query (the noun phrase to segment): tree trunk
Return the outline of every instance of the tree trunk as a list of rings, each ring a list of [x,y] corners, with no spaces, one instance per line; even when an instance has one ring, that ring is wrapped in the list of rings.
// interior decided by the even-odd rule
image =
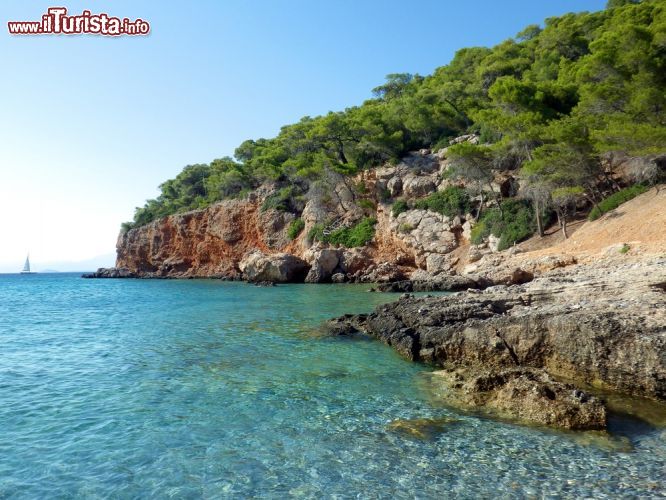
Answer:
[[[490,190],[493,199],[499,210],[501,215],[503,215],[503,211],[499,199],[494,191],[492,187],[492,183],[488,182],[488,186]]]
[[[339,160],[343,165],[347,165],[348,161],[344,152],[344,146],[341,141],[340,143],[339,141],[337,154]]]
[[[481,198],[477,212],[475,220],[475,222],[478,222],[479,221],[484,201],[483,191],[481,189]]]
[[[558,224],[562,231],[564,236],[564,239],[567,239],[566,224],[565,216],[563,212],[560,210],[556,210],[556,214],[558,222]]]
[[[466,114],[461,111],[453,102],[452,100],[444,98],[444,102],[448,103],[454,110],[457,114],[463,118],[468,128],[473,124]]]
[[[540,206],[538,200],[535,200],[535,213],[537,228],[538,234],[541,239],[544,235],[544,232],[541,219],[541,215]]]

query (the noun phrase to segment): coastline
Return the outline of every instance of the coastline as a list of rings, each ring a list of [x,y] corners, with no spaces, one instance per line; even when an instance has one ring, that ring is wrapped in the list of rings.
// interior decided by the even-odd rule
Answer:
[[[606,429],[609,411],[603,398],[592,395],[597,389],[664,402],[666,398],[666,312],[662,310],[666,289],[665,235],[658,229],[666,223],[666,191],[651,190],[596,221],[583,223],[569,239],[541,248],[533,248],[542,242],[535,238],[501,253],[460,244],[456,271],[435,273],[375,260],[378,244],[370,249],[323,248],[316,245],[300,254],[264,253],[243,247],[236,250],[238,260],[223,261],[233,274],[199,274],[190,268],[178,272],[168,252],[182,244],[154,238],[166,227],[164,222],[152,223],[149,239],[141,235],[142,245],[127,245],[127,240],[136,240],[141,231],[119,238],[119,264],[127,262],[130,251],[140,266],[147,254],[158,255],[168,266],[159,271],[137,272],[123,267],[106,269],[84,276],[90,278],[199,278],[247,281],[256,285],[296,282],[367,283],[370,291],[403,293],[399,300],[367,314],[340,317],[328,323],[328,330],[336,335],[368,334],[390,345],[409,360],[428,363],[440,369],[436,382],[446,389],[441,397],[460,407],[478,409],[522,422],[572,429]],[[456,292],[448,297],[411,297],[411,292]],[[379,233],[376,238],[385,241],[392,233]]]

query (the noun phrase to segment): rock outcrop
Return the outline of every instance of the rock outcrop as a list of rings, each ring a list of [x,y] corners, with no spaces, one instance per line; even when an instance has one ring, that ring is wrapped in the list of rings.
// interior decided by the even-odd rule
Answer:
[[[451,372],[472,374],[459,384],[464,395],[461,400],[507,412],[511,406],[509,395],[514,393],[516,404],[524,401],[530,408],[517,408],[511,415],[537,423],[575,428],[598,428],[604,414],[590,398],[563,398],[571,388],[555,384],[552,376],[585,385],[660,400],[666,400],[666,296],[661,285],[666,281],[666,258],[653,257],[645,261],[617,264],[611,270],[601,263],[596,266],[570,266],[565,270],[557,269],[524,285],[499,286],[442,297],[418,298],[406,295],[396,302],[378,307],[373,314],[342,317],[329,324],[333,333],[365,332],[385,342],[409,359],[433,364]],[[483,391],[478,380],[494,380],[491,388]],[[544,404],[543,393],[557,403]],[[542,396],[525,396],[534,390]]]
[[[258,200],[250,198],[246,200],[227,200],[204,209],[166,217],[120,235],[117,244],[117,256],[116,267],[127,269],[135,276],[151,278],[156,277],[222,277],[230,279],[241,279],[239,264],[244,257],[256,250],[269,253],[272,249],[269,242],[279,237],[274,233],[286,232],[286,227],[281,227],[281,214],[276,212],[261,214]],[[269,225],[266,219],[272,215],[275,221]]]
[[[339,266],[342,251],[336,249],[325,248],[312,252],[311,267],[305,279],[305,282],[310,283],[320,283],[329,282],[335,271],[340,269]]]
[[[125,268],[99,268],[96,272],[90,273],[85,273],[81,276],[84,278],[133,278],[137,276],[129,270]]]
[[[272,254],[264,254],[257,251],[248,255],[240,262],[239,266],[240,270],[243,274],[244,279],[252,283],[265,282],[279,283],[302,282],[311,267],[306,262],[299,258],[289,254],[284,253]]]

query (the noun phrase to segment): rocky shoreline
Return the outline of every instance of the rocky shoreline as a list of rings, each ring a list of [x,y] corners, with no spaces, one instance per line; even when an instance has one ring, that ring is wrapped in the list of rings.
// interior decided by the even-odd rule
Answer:
[[[639,261],[624,262],[608,258],[589,265],[576,265],[551,271],[525,284],[492,286],[483,290],[472,289],[449,296],[417,297],[405,293],[397,302],[380,306],[372,314],[343,316],[328,322],[327,329],[334,335],[368,334],[386,343],[410,360],[432,364],[442,370],[437,372],[446,399],[459,407],[484,409],[490,413],[523,422],[572,429],[605,429],[608,413],[604,402],[580,387],[592,387],[660,401],[666,399],[666,258],[652,256]]]
[[[291,242],[284,236],[289,215],[261,208],[261,192],[245,200],[229,200],[202,210],[171,216],[119,236],[117,267],[83,275],[87,278],[200,278],[247,281],[261,286],[277,283],[369,283],[370,291],[404,293],[400,299],[366,315],[344,316],[328,323],[328,330],[335,335],[368,334],[388,344],[412,361],[428,363],[440,369],[433,378],[441,398],[459,407],[476,409],[516,421],[574,429],[604,429],[607,424],[607,403],[593,394],[596,390],[666,401],[666,264],[663,227],[666,222],[666,190],[656,190],[640,196],[596,221],[584,223],[569,239],[559,242],[551,236],[526,242],[500,252],[488,245],[470,245],[468,221],[450,220],[416,208],[395,216],[382,204],[377,205],[377,229],[374,239],[364,247],[346,248],[309,241],[304,234]],[[426,153],[411,157],[404,165],[371,173],[376,187],[400,174],[403,180],[431,176],[438,171],[434,156]],[[354,206],[339,202],[330,207],[319,206],[315,197],[303,209],[306,229],[330,213],[355,215]],[[452,296],[414,297],[413,292],[456,292]],[[341,201],[351,192],[343,185],[337,192]],[[415,228],[408,232],[400,231],[400,221]]]

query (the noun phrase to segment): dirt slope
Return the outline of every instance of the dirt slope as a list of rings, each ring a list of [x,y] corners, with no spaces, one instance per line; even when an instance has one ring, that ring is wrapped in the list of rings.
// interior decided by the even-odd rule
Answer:
[[[573,234],[565,241],[557,228],[551,228],[544,238],[534,237],[520,244],[514,249],[487,255],[473,264],[463,261],[459,270],[464,274],[479,274],[484,275],[494,281],[503,280],[518,268],[539,276],[553,269],[565,267],[575,264],[597,264],[603,266],[634,260],[643,260],[652,256],[666,256],[666,187],[662,186],[659,191],[655,188],[624,204],[594,221],[579,221],[572,224]],[[621,251],[626,244],[629,251]]]
[[[553,227],[544,238],[533,238],[518,246],[524,252],[515,257],[528,258],[558,254],[570,255],[581,261],[592,258],[596,255],[609,253],[625,244],[630,246],[629,255],[641,255],[666,253],[666,186],[660,186],[660,191],[654,188],[615,209],[594,221],[578,221],[572,225],[573,232],[567,240],[563,240],[562,233]]]

